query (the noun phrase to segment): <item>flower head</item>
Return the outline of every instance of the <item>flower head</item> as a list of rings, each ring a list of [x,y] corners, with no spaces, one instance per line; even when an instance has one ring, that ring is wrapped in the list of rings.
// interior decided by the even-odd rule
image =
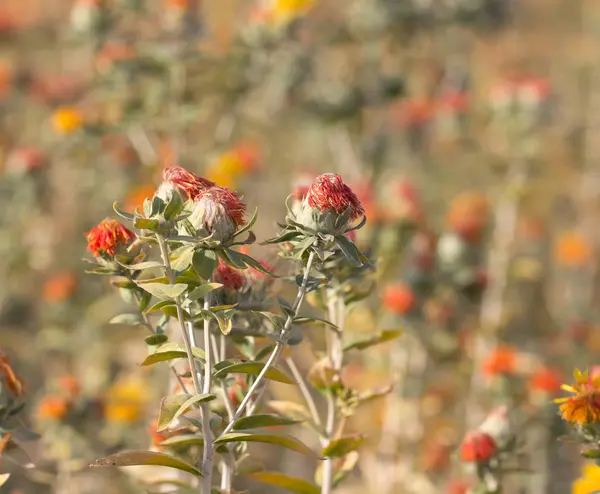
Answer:
[[[43,298],[46,302],[53,303],[57,303],[66,301],[74,294],[77,284],[77,280],[72,272],[67,271],[65,272],[59,273],[49,278],[43,285]]]
[[[38,405],[37,414],[40,420],[61,420],[69,413],[69,403],[67,399],[63,397],[54,395],[50,395],[43,398]]]
[[[129,246],[135,238],[135,234],[129,230],[118,221],[110,218],[105,218],[100,224],[93,228],[87,233],[88,249],[96,257],[108,255],[112,256],[116,255],[118,251]]]
[[[574,372],[574,376],[576,383],[572,385],[563,384],[560,388],[573,394],[575,396],[556,399],[555,403],[561,403],[559,410],[561,415],[564,420],[574,424],[584,425],[599,422],[600,420],[600,376],[590,377],[587,371],[583,374],[578,368]]]
[[[188,219],[197,234],[203,229],[214,240],[223,243],[230,241],[238,228],[245,223],[245,215],[246,205],[237,194],[219,186],[215,186],[203,190],[195,199],[191,206],[192,210]]]
[[[497,451],[496,441],[488,434],[478,430],[467,432],[460,448],[460,457],[462,461],[469,462],[487,462],[493,458]]]
[[[359,200],[349,186],[345,184],[339,175],[330,173],[326,173],[317,177],[310,186],[306,198],[308,205],[322,212],[333,211],[339,215],[346,211],[347,208],[351,207],[350,220],[354,220],[363,215],[364,210]]]
[[[535,371],[531,377],[529,383],[529,388],[533,391],[540,391],[547,394],[555,394],[561,387],[561,374],[552,368],[543,366]]]
[[[517,350],[511,346],[505,345],[500,345],[495,348],[492,351],[483,361],[482,368],[483,373],[489,376],[493,376],[501,374],[515,374],[517,367]]]
[[[215,186],[214,182],[198,176],[191,172],[181,167],[169,167],[164,170],[163,175],[164,180],[163,185],[168,185],[176,188],[184,192],[188,198],[194,200],[200,195],[200,193],[211,187]]]
[[[235,291],[242,289],[245,283],[245,279],[243,275],[240,271],[233,268],[225,263],[219,258],[219,264],[215,271],[214,276],[215,281],[224,285],[225,288]]]

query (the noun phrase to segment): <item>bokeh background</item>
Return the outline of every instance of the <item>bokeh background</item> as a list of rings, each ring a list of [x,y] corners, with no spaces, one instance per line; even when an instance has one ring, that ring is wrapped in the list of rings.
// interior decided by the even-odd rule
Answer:
[[[353,335],[400,327],[406,331],[401,339],[351,356],[344,373],[346,381],[361,389],[397,382],[393,392],[355,417],[350,427],[370,435],[351,478],[338,492],[419,493],[463,493],[470,481],[456,454],[462,436],[494,405],[506,404],[517,417],[518,433],[524,444],[505,492],[589,494],[600,487],[600,467],[582,463],[574,446],[556,440],[566,432],[552,403],[575,366],[592,368],[600,351],[599,272],[600,142],[600,6],[596,0],[148,0],[3,0],[0,6],[0,345],[28,387],[23,422],[42,436],[24,446],[35,468],[23,468],[24,457],[2,458],[1,470],[13,472],[5,492],[77,494],[147,492],[133,469],[112,472],[85,468],[95,458],[123,448],[147,448],[153,439],[149,431],[168,378],[163,371],[139,367],[146,353],[141,329],[107,322],[128,305],[104,280],[85,274],[85,232],[111,212],[114,200],[130,211],[154,193],[164,167],[178,164],[242,193],[250,208],[259,207],[258,240],[275,234],[286,196],[321,172],[339,172],[363,200],[369,220],[357,241],[379,264],[375,292],[352,312],[347,331]],[[313,477],[314,462],[296,455],[258,447],[251,450],[265,463],[306,478]],[[296,349],[304,373],[313,365],[312,343],[320,339],[316,331]],[[277,493],[239,478],[238,489]],[[273,386],[273,395],[296,399],[293,391]],[[275,253],[254,247],[252,252],[268,260]],[[299,428],[297,434],[309,443],[314,440]]]

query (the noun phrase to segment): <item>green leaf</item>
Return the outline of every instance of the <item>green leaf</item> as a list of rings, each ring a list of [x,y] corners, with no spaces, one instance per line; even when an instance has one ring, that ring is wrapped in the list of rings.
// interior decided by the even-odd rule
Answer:
[[[218,379],[233,373],[238,373],[254,375],[259,375],[265,366],[265,363],[259,362],[241,362],[223,368],[214,373],[214,377]],[[296,384],[296,382],[290,377],[281,371],[273,367],[271,367],[266,373],[265,377],[273,381],[289,384]]]
[[[158,311],[161,310],[161,311],[166,307],[175,307],[176,305],[174,301],[170,300],[164,300],[155,304],[146,311],[147,314],[153,313]]]
[[[359,459],[359,455],[357,451],[352,451],[344,457],[340,466],[335,472],[333,485],[335,487],[341,483],[354,469]]]
[[[145,261],[147,262],[143,262],[136,264],[132,265],[122,264],[121,265],[126,268],[133,271],[137,271],[154,268],[162,268],[164,267],[162,263],[161,262],[153,261]]]
[[[130,466],[149,465],[164,466],[184,471],[192,474],[198,477],[202,476],[201,472],[194,467],[176,458],[162,453],[140,450],[133,450],[117,453],[97,460],[89,466],[93,468],[100,467],[117,467]]]
[[[346,258],[356,266],[359,267],[363,265],[361,258],[360,253],[355,245],[349,239],[342,235],[335,236],[336,243]]]
[[[359,448],[366,440],[366,436],[359,434],[355,434],[347,436],[329,442],[328,445],[323,448],[322,455],[326,457],[341,457]]]
[[[145,342],[147,345],[154,346],[163,344],[167,342],[168,341],[168,337],[166,334],[162,333],[157,333],[149,336],[145,338]]]
[[[233,430],[241,430],[275,426],[285,426],[298,424],[302,422],[301,420],[296,420],[271,414],[259,414],[241,418],[236,421],[233,426]]]
[[[309,456],[315,456],[315,453],[307,446],[304,443],[293,437],[288,435],[281,435],[262,433],[255,433],[247,431],[248,432],[238,432],[226,434],[218,438],[215,442],[215,444],[225,444],[233,442],[258,442],[278,445],[290,450]]]
[[[248,477],[260,482],[270,485],[279,487],[296,494],[320,494],[321,491],[319,487],[300,478],[288,476],[278,472],[256,472],[248,475]]]
[[[238,252],[231,249],[222,249],[218,251],[219,257],[228,265],[237,269],[242,269],[242,270],[247,268],[246,264],[242,261],[242,255]]]
[[[181,211],[183,207],[183,201],[179,193],[173,193],[164,211],[163,215],[167,221],[172,219],[176,217]]]
[[[153,231],[157,231],[159,226],[159,220],[155,219],[142,218],[138,217],[134,219],[134,227],[140,229],[144,229]]]
[[[312,317],[295,317],[292,322],[297,325],[308,324],[323,324],[339,332],[339,327],[331,322],[324,319]]]
[[[168,343],[161,346],[152,354],[147,356],[141,365],[144,366],[152,365],[159,362],[181,358],[187,358],[187,354],[185,350],[181,345],[174,343]],[[202,349],[195,347],[192,350],[195,358],[199,359],[201,361],[205,361],[205,355]]]
[[[355,403],[357,406],[369,403],[375,400],[383,397],[387,395],[394,389],[394,385],[389,385],[384,387],[370,390],[364,392],[357,395],[355,399]]]
[[[172,269],[178,272],[182,272],[188,269],[192,262],[194,254],[194,246],[185,246],[179,253],[179,254],[176,258],[171,260],[171,265]]]
[[[358,350],[362,350],[378,344],[390,341],[400,336],[404,332],[401,330],[384,330],[380,334],[367,338],[353,342],[344,346],[344,351],[348,351],[354,349]]]
[[[217,289],[222,287],[223,285],[219,283],[206,283],[195,288],[187,295],[187,299],[192,300],[198,300],[199,298],[203,298],[210,292]]]
[[[143,291],[142,290],[141,295],[139,302],[139,309],[142,314],[147,308],[152,298],[152,296],[149,292]]]
[[[137,280],[134,282],[139,286],[143,288],[142,285],[151,283],[170,284],[170,280],[165,276],[161,276],[159,277],[151,278],[147,279]]]
[[[109,321],[109,325],[110,324],[132,325],[133,326],[142,324],[141,317],[137,314],[122,314],[114,317]]]
[[[199,445],[203,445],[204,441],[203,437],[195,434],[186,434],[184,435],[179,435],[173,436],[160,443],[161,446],[180,446]]]
[[[117,201],[116,200],[113,204],[113,208],[117,215],[121,217],[130,221],[132,221],[136,218],[133,214],[125,212],[126,211],[121,210]]]
[[[245,254],[241,253],[237,253],[240,257],[242,262],[251,267],[263,274],[272,278],[281,278],[267,269],[262,265],[262,264],[251,257]]]
[[[280,330],[284,327],[286,320],[285,318],[277,314],[271,312],[265,311],[256,311],[256,313],[259,313],[270,321],[276,329]]]
[[[256,208],[251,218],[246,225],[245,225],[241,228],[235,233],[235,237],[236,237],[244,233],[250,229],[255,223],[257,219],[257,217],[258,209]]]
[[[271,244],[275,244],[284,242],[292,240],[303,234],[297,231],[288,231],[280,235],[267,240],[261,243],[261,245]]]
[[[589,449],[587,450],[582,452],[582,456],[589,459],[600,459],[600,449]]]
[[[150,293],[156,297],[162,299],[174,299],[182,295],[185,291],[188,288],[186,284],[178,283],[172,285],[168,285],[160,283],[142,283],[144,284],[137,283],[141,288]]]
[[[218,266],[217,256],[215,251],[202,249],[199,249],[194,252],[192,262],[194,269],[198,275],[202,278],[207,280],[211,278],[214,270]]]
[[[164,397],[161,402],[157,428],[158,433],[165,430],[173,421],[195,404],[207,402],[216,399],[216,395],[212,394],[203,394],[191,396],[187,394],[179,394],[170,396]]]

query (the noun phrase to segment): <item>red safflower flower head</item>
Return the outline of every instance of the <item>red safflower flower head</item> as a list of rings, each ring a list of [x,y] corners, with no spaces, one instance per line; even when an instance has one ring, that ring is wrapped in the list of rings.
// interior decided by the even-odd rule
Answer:
[[[114,256],[120,251],[129,246],[135,238],[135,234],[129,230],[118,221],[110,218],[105,218],[100,224],[93,228],[87,233],[88,249],[95,257],[106,256]]]
[[[497,451],[496,441],[487,433],[476,430],[477,431],[471,431],[466,434],[460,448],[460,457],[463,462],[473,462],[480,463],[490,461],[495,455]]]
[[[243,288],[245,283],[245,277],[240,271],[233,268],[225,263],[219,258],[219,263],[215,271],[214,276],[215,281],[222,284],[226,288],[230,290],[237,291]]]
[[[345,184],[340,176],[336,174],[328,173],[319,176],[312,182],[301,204],[295,210],[296,220],[305,226],[321,232],[336,234],[344,233],[348,228],[348,223],[364,215],[364,209],[358,198],[349,186]],[[350,207],[350,213],[347,224],[342,225],[336,225],[338,218]]]
[[[561,389],[562,381],[562,377],[559,372],[552,368],[544,366],[535,371],[531,377],[529,383],[529,387],[531,391],[539,391],[546,394],[556,394]]]
[[[211,240],[222,243],[230,241],[238,228],[244,225],[245,219],[246,204],[240,198],[237,194],[223,187],[215,186],[203,190],[196,197],[192,205],[192,211],[188,219],[194,230],[193,234],[195,236],[205,234],[211,237]]]
[[[181,167],[169,167],[164,170],[163,175],[164,182],[159,188],[157,195],[164,200],[168,200],[175,189],[179,190],[185,193],[188,198],[193,200],[197,198],[201,192],[211,187],[216,186],[214,182],[198,176],[191,172]]]
[[[352,208],[350,215],[350,220],[354,220],[363,215],[364,210],[359,200],[352,190],[343,181],[339,175],[330,173],[326,173],[317,177],[313,182],[310,187],[306,197],[309,206],[322,212],[333,211],[338,214],[343,213],[348,207]]]

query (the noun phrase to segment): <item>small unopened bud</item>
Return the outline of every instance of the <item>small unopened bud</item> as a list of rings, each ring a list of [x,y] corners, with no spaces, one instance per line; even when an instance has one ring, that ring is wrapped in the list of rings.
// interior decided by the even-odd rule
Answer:
[[[499,406],[491,411],[483,423],[479,426],[478,430],[489,435],[498,446],[502,447],[506,445],[512,436],[512,432],[509,418],[508,409],[506,406]]]

